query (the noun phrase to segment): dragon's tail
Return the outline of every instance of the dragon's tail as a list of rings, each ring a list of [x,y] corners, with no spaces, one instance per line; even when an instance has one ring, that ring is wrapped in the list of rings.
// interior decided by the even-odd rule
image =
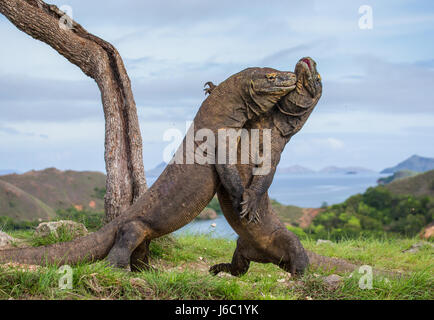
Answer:
[[[307,256],[308,254],[310,264],[325,270],[335,270],[338,272],[352,272],[358,268],[359,266],[342,259],[334,258],[330,257],[322,256],[313,252],[306,250]]]
[[[355,271],[357,273],[361,265],[354,264],[347,261],[343,259],[336,258],[323,256],[310,251],[306,250],[309,259],[309,263],[314,266],[320,268],[324,270],[334,270],[340,273],[351,273]],[[400,278],[404,275],[400,272],[380,270],[381,269],[373,269],[372,271],[374,275],[377,275],[387,277]]]
[[[11,262],[38,265],[57,264],[61,265],[66,264],[75,264],[82,261],[95,261],[105,257],[113,245],[115,239],[117,227],[117,223],[113,221],[102,228],[98,231],[69,242],[55,244],[41,247],[0,250],[0,265]]]

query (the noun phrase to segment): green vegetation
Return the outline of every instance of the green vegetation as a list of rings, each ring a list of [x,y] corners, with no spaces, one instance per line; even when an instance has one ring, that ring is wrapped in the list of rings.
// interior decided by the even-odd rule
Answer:
[[[213,197],[213,198],[209,204],[208,203],[207,207],[214,210],[217,214],[222,215],[223,213],[222,211],[219,203],[217,197]]]
[[[94,190],[94,194],[93,196],[98,199],[103,200],[104,200],[104,199],[106,192],[106,187],[102,187],[102,188],[95,187]]]
[[[52,233],[51,233],[47,236],[41,236],[31,232],[31,233],[21,233],[21,237],[26,236],[29,234],[31,234],[31,236],[28,240],[28,242],[31,246],[36,247],[54,244],[55,243],[71,241],[75,238],[73,234],[66,227],[62,226],[56,230],[56,234]]]
[[[57,210],[57,220],[70,220],[84,224],[89,231],[95,231],[102,227],[104,218],[104,212],[100,212],[83,210],[78,210],[73,207],[70,208]]]
[[[307,239],[308,237],[308,235],[301,227],[288,225],[287,228],[288,230],[292,232],[296,235],[301,239]]]
[[[275,200],[271,200],[272,206],[276,213],[278,215],[282,222],[287,223],[293,224],[294,225],[298,225],[298,220],[303,214],[303,209],[301,208],[296,206],[286,205],[281,204]]]
[[[329,207],[314,219],[307,232],[318,238],[322,238],[339,239],[363,235],[366,236],[381,236],[385,233],[390,233],[391,235],[412,237],[419,233],[421,229],[434,219],[434,199],[427,196],[419,197],[393,194],[383,186],[373,188],[369,188],[364,194],[359,194],[351,197],[341,204],[334,205]]]
[[[89,231],[94,231],[99,229],[103,224],[104,212],[100,212],[84,210],[78,210],[73,207],[70,208],[57,210],[55,218],[51,219],[51,221],[66,220],[70,220],[84,224]],[[6,216],[0,216],[0,230],[7,231],[13,231],[34,229],[42,222],[38,221],[16,221]]]
[[[399,279],[374,277],[372,289],[360,289],[358,284],[361,275],[356,272],[351,278],[348,274],[341,274],[343,278],[341,287],[335,290],[327,286],[322,279],[331,273],[313,267],[299,279],[293,279],[275,265],[252,263],[248,273],[240,277],[234,277],[224,274],[214,277],[207,272],[210,265],[230,261],[236,242],[223,239],[214,239],[204,236],[185,235],[178,237],[164,237],[151,243],[151,263],[156,270],[129,273],[109,267],[104,261],[91,264],[83,263],[73,267],[73,289],[62,290],[57,286],[61,276],[58,272],[58,266],[41,267],[34,270],[22,270],[23,266],[15,267],[0,267],[0,299],[168,299],[359,299],[434,299],[433,284],[433,247],[426,246],[416,253],[401,253],[417,241],[417,239],[385,240],[373,240],[359,239],[342,241],[338,243],[317,245],[313,240],[307,239],[303,240],[303,245],[310,250],[329,256],[344,258],[356,263],[372,265],[374,267],[411,272],[408,277]],[[31,243],[33,235],[29,232],[11,234]]]
[[[10,231],[21,230],[32,229],[36,227],[40,222],[36,221],[16,221],[9,217],[5,216],[0,216],[0,230],[5,231]]]

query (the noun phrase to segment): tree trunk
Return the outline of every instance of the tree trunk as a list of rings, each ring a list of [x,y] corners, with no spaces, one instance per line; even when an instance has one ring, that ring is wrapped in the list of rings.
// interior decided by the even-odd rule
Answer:
[[[105,159],[107,175],[105,205],[106,221],[110,221],[120,214],[140,197],[147,189],[142,156],[142,142],[136,107],[129,78],[120,55],[111,44],[87,32],[84,28],[68,17],[54,5],[49,5],[41,0],[0,0],[0,12],[10,20],[16,27],[34,38],[46,43],[71,62],[76,65],[88,76],[95,80],[100,90],[105,117]]]

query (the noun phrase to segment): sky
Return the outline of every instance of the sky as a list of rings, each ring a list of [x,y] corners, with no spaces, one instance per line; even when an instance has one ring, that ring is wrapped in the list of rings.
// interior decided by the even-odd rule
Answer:
[[[323,80],[323,95],[303,129],[292,138],[282,155],[280,166],[302,165],[317,170],[327,166],[361,166],[379,171],[398,163],[414,154],[434,158],[434,1],[287,1],[209,1],[205,0],[161,1],[126,0],[84,1],[80,0],[50,1],[63,9],[90,32],[110,42],[119,50],[131,79],[137,106],[143,141],[144,166],[148,170],[163,161],[163,150],[170,143],[162,139],[166,129],[177,128],[185,132],[185,123],[192,120],[205,97],[202,89],[206,81],[217,83],[248,67],[267,67],[292,71],[300,57],[311,56],[316,61]],[[95,82],[47,45],[31,38],[14,27],[5,17],[0,15],[0,169],[12,169],[22,172],[53,167],[61,169],[105,171],[104,156],[104,119],[99,91]],[[367,12],[358,10],[365,5],[372,7],[372,28],[363,28]]]

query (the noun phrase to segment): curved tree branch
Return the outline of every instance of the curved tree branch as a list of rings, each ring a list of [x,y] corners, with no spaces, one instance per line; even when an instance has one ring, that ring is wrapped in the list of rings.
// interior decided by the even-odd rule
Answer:
[[[142,142],[136,107],[129,78],[122,60],[116,49],[109,43],[89,33],[80,25],[68,17],[68,27],[64,27],[60,22],[66,15],[55,6],[47,4],[41,0],[0,0],[0,12],[10,20],[16,27],[34,38],[46,43],[71,62],[76,65],[88,76],[95,80],[100,90],[105,117],[105,159],[107,175],[105,204],[106,220],[109,221],[120,214],[145,192],[147,188],[143,166],[142,151]]]

